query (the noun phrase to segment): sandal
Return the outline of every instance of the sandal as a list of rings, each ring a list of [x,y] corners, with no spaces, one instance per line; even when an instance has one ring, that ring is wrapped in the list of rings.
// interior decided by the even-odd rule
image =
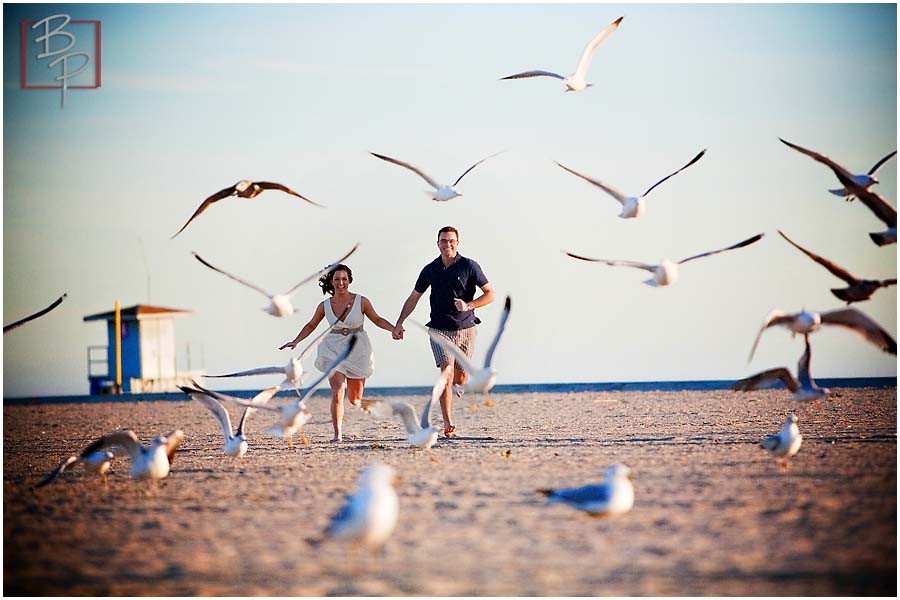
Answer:
[[[450,425],[450,426],[444,428],[444,435],[446,438],[450,438],[458,436],[457,435],[457,429],[455,425]]]

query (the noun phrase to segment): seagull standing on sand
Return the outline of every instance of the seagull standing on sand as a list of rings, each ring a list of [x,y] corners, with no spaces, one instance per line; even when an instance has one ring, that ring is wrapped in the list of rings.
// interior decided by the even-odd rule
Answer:
[[[188,225],[192,221],[214,203],[226,197],[234,196],[247,199],[251,199],[256,197],[266,190],[279,190],[286,193],[304,200],[311,204],[323,207],[283,185],[278,183],[261,181],[255,182],[248,180],[242,180],[234,185],[221,190],[204,200],[194,213],[176,234],[172,236],[172,239],[181,233]]]
[[[149,479],[154,482],[164,478],[169,474],[171,463],[174,459],[175,454],[184,437],[183,431],[175,430],[165,435],[156,437],[147,448],[142,445],[133,431],[123,430],[104,435],[83,450],[82,456],[86,456],[109,448],[120,447],[127,452],[133,463],[129,474],[136,479]]]
[[[615,198],[622,206],[622,211],[619,215],[620,218],[635,218],[641,216],[645,211],[645,205],[643,199],[656,187],[668,179],[686,169],[695,163],[706,153],[705,149],[699,153],[688,163],[679,169],[658,181],[649,188],[640,196],[627,196],[611,186],[601,181],[593,179],[575,171],[557,162],[555,163],[565,170],[587,181]]]
[[[865,280],[857,278],[841,267],[832,262],[809,251],[794,242],[779,230],[779,234],[791,244],[816,262],[823,266],[834,275],[849,284],[847,288],[834,288],[830,290],[835,296],[849,304],[869,299],[875,291],[883,287],[888,287],[897,283],[896,278],[881,280]]]
[[[387,464],[376,461],[366,466],[361,472],[356,493],[346,498],[346,502],[338,512],[332,516],[331,522],[325,532],[327,536],[340,540],[350,540],[354,546],[363,545],[373,551],[384,545],[395,529],[399,513],[399,501],[393,486],[396,476],[395,470]]]
[[[115,456],[112,451],[104,450],[76,456],[73,455],[65,459],[39,483],[34,488],[42,487],[50,483],[58,476],[73,465],[81,464],[89,471],[98,473],[102,479],[104,483],[108,483],[106,474],[111,465],[111,462]]]
[[[547,495],[547,503],[561,503],[587,513],[593,517],[606,517],[625,513],[631,510],[634,502],[634,489],[630,480],[631,474],[630,468],[620,462],[607,466],[604,479],[601,483],[574,488],[542,489],[537,492]]]
[[[764,388],[777,381],[781,381],[784,386],[792,392],[792,399],[798,401],[817,400],[829,394],[829,389],[819,387],[813,379],[810,373],[810,364],[811,352],[808,334],[804,334],[806,350],[799,360],[797,370],[798,376],[796,377],[785,367],[776,368],[761,372],[747,378],[737,381],[731,388],[737,391],[750,391]]]
[[[203,265],[261,293],[269,299],[270,304],[261,309],[269,314],[278,317],[287,317],[296,312],[291,302],[291,297],[303,284],[320,277],[354,253],[360,244],[358,242],[350,251],[336,261],[320,269],[313,274],[307,277],[284,293],[273,295],[256,285],[230,274],[212,265],[200,257],[196,252],[192,252],[193,256]]]
[[[435,402],[440,400],[449,379],[452,367],[448,364],[441,372],[439,377],[433,388],[431,396],[423,409],[421,422],[417,417],[415,408],[409,403],[404,401],[393,401],[386,405],[382,402],[369,403],[369,412],[382,417],[394,415],[399,415],[409,436],[406,441],[419,449],[427,451],[437,442],[440,427],[432,424],[430,416],[432,407]],[[390,414],[385,410],[388,405],[391,410]]]
[[[250,407],[246,407],[243,412],[236,431],[233,432],[231,420],[227,410],[217,398],[225,395],[209,391],[193,382],[195,387],[179,386],[180,389],[190,397],[204,405],[213,415],[220,425],[224,436],[224,446],[223,451],[226,456],[242,460],[248,448],[248,443],[244,430],[249,413],[254,409]],[[263,404],[269,401],[278,391],[280,387],[276,386],[262,391],[252,399],[252,403]]]
[[[761,441],[759,446],[768,451],[777,458],[781,458],[781,463],[783,468],[787,468],[787,460],[799,451],[802,441],[802,436],[797,425],[798,417],[792,414],[787,417],[784,425],[782,429],[779,433],[770,435]]]
[[[405,168],[410,170],[418,175],[434,188],[424,192],[435,201],[447,201],[463,195],[456,191],[455,187],[458,185],[462,178],[476,167],[486,160],[500,154],[499,152],[491,155],[475,163],[460,175],[452,185],[448,185],[440,184],[422,170],[408,163],[376,153],[371,152],[372,155],[378,158]]]
[[[889,227],[886,231],[868,234],[876,245],[881,246],[896,243],[897,239],[896,223],[897,219],[897,210],[879,195],[868,188],[879,181],[871,175],[855,175],[828,157],[778,138],[786,145],[829,167],[844,187],[844,190],[857,197],[883,222]]]
[[[63,300],[67,297],[67,293],[64,294],[47,307],[31,315],[3,327],[3,332],[4,334],[23,325],[28,322],[42,316],[51,311],[61,304]]]
[[[779,325],[787,326],[793,334],[808,334],[817,330],[823,325],[834,325],[849,329],[861,335],[867,340],[884,351],[896,355],[897,351],[896,341],[872,319],[863,313],[853,308],[848,308],[820,313],[804,310],[797,313],[788,313],[778,309],[774,309],[767,314],[755,340],[747,362],[751,361],[763,333],[767,328]]]
[[[498,329],[485,357],[484,366],[480,368],[473,364],[461,349],[443,335],[437,332],[420,325],[419,326],[426,330],[431,339],[442,347],[453,356],[455,362],[459,363],[468,374],[468,378],[463,387],[464,390],[484,393],[488,393],[495,383],[497,372],[492,366],[493,355],[506,326],[509,316],[511,305],[511,298],[507,296],[505,302]]]
[[[575,259],[592,262],[598,262],[612,266],[623,266],[642,269],[653,273],[653,277],[642,282],[653,287],[662,287],[674,284],[678,280],[679,265],[696,259],[747,246],[759,241],[765,234],[761,233],[731,246],[717,250],[703,253],[675,262],[665,259],[658,265],[630,261],[590,258],[563,251],[567,255]]]
[[[617,19],[590,41],[586,46],[577,65],[575,72],[567,76],[543,70],[534,70],[519,73],[500,78],[504,80],[545,76],[561,79],[566,87],[565,92],[573,91],[577,92],[582,91],[594,84],[585,82],[585,77],[594,53],[599,45],[615,31],[625,16]]]
[[[863,175],[852,175],[853,180],[857,181],[862,185],[866,185],[868,179],[873,177],[877,170],[885,163],[896,155],[897,151],[895,150],[882,158],[871,167],[867,174]],[[828,189],[829,192],[840,197],[844,197],[849,202],[855,199],[851,191],[845,188],[840,188],[838,189]]]

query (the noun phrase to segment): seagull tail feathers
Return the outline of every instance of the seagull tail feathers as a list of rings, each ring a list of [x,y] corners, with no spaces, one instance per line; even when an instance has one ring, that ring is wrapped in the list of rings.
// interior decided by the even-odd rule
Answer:
[[[896,240],[894,236],[886,232],[881,232],[879,233],[870,233],[869,235],[870,237],[876,245],[881,246],[887,245],[895,242]]]

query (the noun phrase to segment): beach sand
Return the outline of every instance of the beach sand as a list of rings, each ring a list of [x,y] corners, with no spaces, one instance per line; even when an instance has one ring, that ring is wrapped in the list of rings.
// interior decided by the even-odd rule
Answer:
[[[399,421],[382,421],[348,409],[344,444],[332,445],[327,398],[312,399],[313,420],[304,429],[311,443],[292,449],[262,432],[273,417],[255,413],[249,423],[250,449],[242,466],[232,466],[221,454],[222,438],[218,426],[203,406],[189,401],[16,406],[4,407],[4,595],[51,595],[526,596],[537,595],[897,595],[897,437],[896,388],[886,389],[840,389],[818,405],[797,405],[786,391],[639,392],[492,395],[493,407],[484,406],[485,397],[467,393],[454,408],[461,438],[439,441],[432,451],[436,462],[406,446]],[[346,545],[321,538],[329,519],[355,487],[359,468],[378,458],[399,471],[400,520],[382,555],[349,557]],[[106,488],[95,475],[77,469],[40,490],[31,487],[61,459],[108,431],[132,427],[143,442],[178,427],[187,433],[170,475],[157,486],[129,479],[127,459],[115,462]],[[536,488],[596,483],[610,462],[624,462],[634,470],[635,504],[630,514],[595,520],[562,505],[546,505]],[[790,411],[799,414],[804,444],[786,472],[756,444],[764,435],[776,432]],[[421,410],[425,397],[404,398]]]

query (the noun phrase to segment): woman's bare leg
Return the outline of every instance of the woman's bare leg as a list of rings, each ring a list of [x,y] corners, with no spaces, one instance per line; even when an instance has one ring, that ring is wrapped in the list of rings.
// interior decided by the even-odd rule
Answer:
[[[332,391],[331,414],[334,432],[334,437],[331,442],[338,442],[342,441],[342,423],[344,410],[343,407],[343,400],[346,378],[342,373],[336,371],[329,377],[329,381]]]

